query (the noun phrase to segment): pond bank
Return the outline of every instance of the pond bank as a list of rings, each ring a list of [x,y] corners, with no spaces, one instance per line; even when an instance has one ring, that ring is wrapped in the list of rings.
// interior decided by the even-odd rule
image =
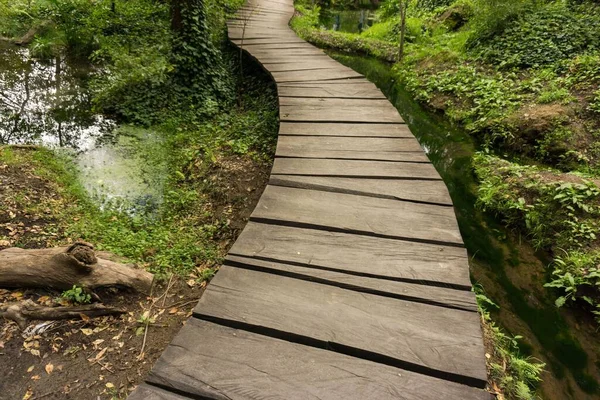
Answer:
[[[390,66],[377,60],[342,54],[331,54],[335,59],[363,74],[377,85],[397,108],[418,139],[447,185],[454,203],[462,235],[471,257],[471,269],[473,281],[482,285],[487,295],[500,306],[500,310],[493,313],[494,319],[514,335],[523,335],[520,346],[522,352],[546,361],[548,372],[543,375],[544,382],[540,386],[544,399],[595,399],[599,378],[596,363],[598,359],[595,327],[590,319],[577,319],[570,310],[557,310],[554,305],[553,294],[542,287],[548,272],[546,266],[550,260],[539,254],[495,220],[475,207],[477,196],[477,185],[471,164],[476,145],[466,132],[451,126],[438,116],[425,111],[394,79]]]

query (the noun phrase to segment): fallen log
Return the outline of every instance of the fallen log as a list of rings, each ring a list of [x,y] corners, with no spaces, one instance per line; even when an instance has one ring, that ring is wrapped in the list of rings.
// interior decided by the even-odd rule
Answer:
[[[136,269],[134,265],[116,262],[110,259],[110,254],[102,253],[95,254],[93,245],[83,242],[77,242],[70,246],[45,249],[33,249],[9,248],[0,251],[0,287],[11,288],[52,288],[62,290],[70,289],[75,285],[90,289],[112,286],[130,288],[143,293],[149,293],[153,282],[153,274],[141,269]]]
[[[0,304],[0,318],[4,318],[15,321],[21,329],[24,329],[30,320],[47,320],[80,319],[83,315],[91,318],[108,315],[116,315],[125,313],[125,311],[112,307],[108,307],[101,304],[94,304],[78,306],[58,307],[49,307],[41,306],[29,299],[24,301]]]

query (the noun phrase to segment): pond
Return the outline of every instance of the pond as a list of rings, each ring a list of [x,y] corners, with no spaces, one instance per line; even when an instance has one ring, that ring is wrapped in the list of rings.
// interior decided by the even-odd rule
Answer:
[[[352,10],[335,10],[323,8],[320,13],[319,21],[322,26],[328,29],[344,32],[355,33],[360,33],[365,30],[373,24],[375,15],[375,11],[370,9]]]
[[[600,376],[596,326],[592,319],[571,309],[557,309],[554,305],[554,294],[542,286],[550,272],[546,267],[549,261],[545,254],[537,253],[516,234],[507,230],[494,217],[481,212],[476,206],[477,183],[472,168],[472,156],[478,147],[467,133],[449,124],[438,115],[429,112],[415,102],[402,86],[394,81],[394,75],[390,66],[380,61],[360,56],[332,53],[332,57],[361,73],[378,86],[398,110],[446,183],[454,203],[460,230],[470,256],[470,269],[473,282],[482,285],[487,295],[501,308],[493,313],[494,320],[511,334],[523,336],[520,346],[521,352],[543,360],[547,365],[540,388],[543,399],[597,399]]]
[[[125,211],[135,213],[152,209],[161,201],[162,184],[166,175],[164,157],[160,153],[161,143],[159,135],[155,132],[118,126],[115,121],[94,111],[89,84],[95,73],[94,69],[85,61],[73,59],[62,55],[48,60],[39,60],[32,57],[27,49],[6,44],[0,44],[0,144],[29,144],[55,148],[70,155],[81,169],[80,181],[93,198],[102,206],[117,203],[119,208]],[[147,161],[150,154],[153,162]]]

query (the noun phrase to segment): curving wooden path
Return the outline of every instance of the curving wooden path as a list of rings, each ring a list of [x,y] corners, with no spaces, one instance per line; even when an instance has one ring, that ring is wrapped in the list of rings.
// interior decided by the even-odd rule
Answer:
[[[276,81],[280,100],[280,127],[277,153],[269,183],[252,216],[185,326],[159,359],[146,380],[128,399],[345,399],[402,399],[451,400],[490,399],[484,389],[487,377],[480,321],[470,283],[467,257],[446,186],[397,112],[372,82],[328,57],[324,52],[298,38],[287,25],[294,11],[291,0],[251,0],[229,24],[229,38],[257,59]]]

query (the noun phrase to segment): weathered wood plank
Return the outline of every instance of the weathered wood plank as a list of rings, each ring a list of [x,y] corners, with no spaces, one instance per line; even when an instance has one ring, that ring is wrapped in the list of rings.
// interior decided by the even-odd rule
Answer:
[[[129,400],[189,400],[191,397],[186,397],[169,391],[142,383],[126,398]]]
[[[395,108],[386,100],[377,100],[326,98],[312,98],[280,97],[280,119],[283,121],[304,121],[317,122],[321,121],[340,122],[403,123],[402,119]]]
[[[330,270],[311,265],[303,265],[271,260],[267,260],[241,256],[229,255],[225,261],[226,265],[265,272],[279,274],[309,281],[317,281],[324,284],[328,284],[363,293],[367,293],[404,300],[436,305],[442,307],[454,308],[473,312],[477,312],[477,306],[474,293],[449,287],[429,286],[403,281],[387,280]]]
[[[231,321],[256,327],[260,330],[267,329],[314,339],[330,344],[334,349],[364,358],[388,357],[399,367],[415,370],[450,380],[467,382],[484,388],[487,379],[479,316],[477,313],[388,298],[364,293],[359,295],[355,292],[339,288],[271,274],[223,266],[212,281],[210,288],[199,301],[194,313],[204,319]]]
[[[265,190],[250,219],[280,221],[307,226],[319,226],[326,230],[338,230],[342,232],[355,233],[368,236],[375,236],[441,243],[462,246],[462,240],[453,209],[449,207],[414,203],[338,193],[273,186],[269,185]]]
[[[315,82],[301,82],[279,83],[279,92],[281,97],[337,98],[376,99],[385,99],[385,97],[377,87],[366,79],[358,79],[342,80],[329,81],[325,82],[321,81]],[[270,68],[267,63],[266,68]]]
[[[338,67],[333,64],[326,62],[322,63],[314,62],[308,63],[286,63],[270,64],[268,70],[268,71],[272,73],[289,71],[312,70],[331,69],[335,69]]]
[[[283,136],[279,136],[276,155],[282,157],[326,158],[335,159],[358,159],[392,161],[430,162],[415,138],[389,138],[337,137]]]
[[[403,124],[370,124],[366,123],[362,124],[344,123],[316,123],[304,122],[300,123],[288,122],[280,122],[279,135],[298,135],[321,136],[342,136],[391,137],[412,138],[414,137],[407,126]]]
[[[268,50],[295,49],[315,49],[312,46],[304,42],[282,43],[253,43],[245,41],[243,44],[243,48],[251,53],[257,50],[261,51]],[[275,55],[279,52],[274,52]],[[338,64],[338,68],[343,69],[339,66]]]
[[[244,39],[232,39],[231,41],[238,46],[242,45],[257,44],[285,44],[306,43],[299,38],[287,37],[282,38],[276,37],[274,38],[266,38]]]
[[[466,250],[460,248],[413,242],[400,242],[390,239],[361,236],[320,230],[261,224],[250,221],[247,225],[231,249],[229,254],[291,262],[338,270],[348,273],[377,277],[381,279],[390,279],[403,280],[432,285],[436,284],[447,285],[469,290],[471,286],[468,268],[468,256]]]
[[[375,197],[381,197],[409,201],[431,203],[452,206],[452,201],[449,195],[445,184],[441,181],[400,180],[356,178],[334,177],[302,176],[284,175],[271,176],[271,184],[282,186],[298,187],[303,188],[313,188],[325,190],[368,195]]]
[[[295,82],[305,80],[313,80],[317,79],[326,81],[350,78],[360,78],[362,75],[354,71],[341,68],[328,68],[330,69],[325,69],[306,71],[302,70],[298,71],[289,71],[279,72],[271,71],[274,79],[277,83],[284,82]]]
[[[320,176],[365,178],[398,179],[435,180],[441,180],[438,173],[431,164],[421,163],[403,163],[380,161],[344,160],[308,159],[292,158],[276,158],[273,166],[272,174],[279,175]]]
[[[489,394],[481,390],[372,362],[237,329],[221,326],[205,321],[190,319],[158,361],[149,377],[150,381],[201,397],[217,399],[330,400],[334,399],[421,400],[456,399],[467,400],[489,400]]]

